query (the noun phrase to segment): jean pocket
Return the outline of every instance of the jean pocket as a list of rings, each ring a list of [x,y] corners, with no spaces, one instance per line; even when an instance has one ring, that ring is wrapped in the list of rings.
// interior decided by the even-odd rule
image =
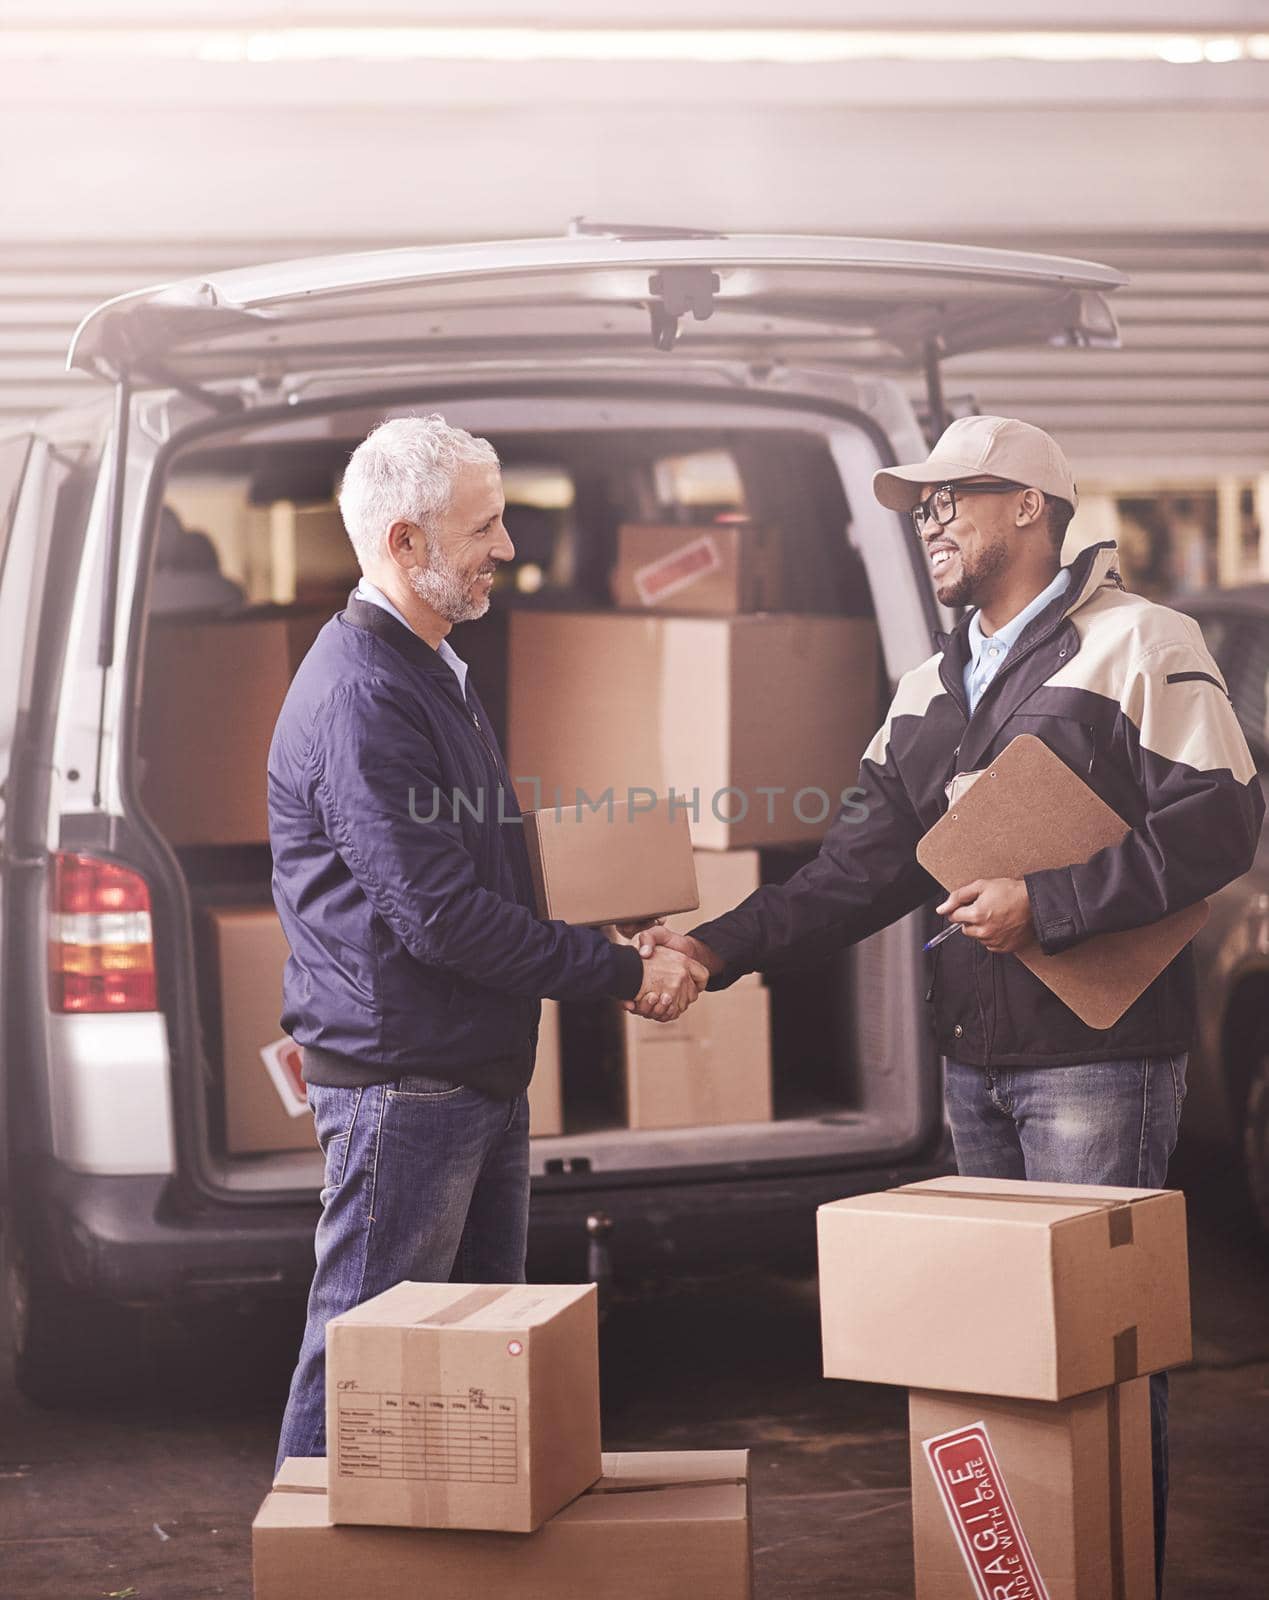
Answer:
[[[448,1079],[418,1074],[404,1075],[388,1091],[389,1097],[396,1098],[431,1100],[449,1099],[465,1092],[465,1086]]]
[[[323,1193],[338,1188],[342,1181],[354,1130],[365,1092],[364,1088],[341,1088],[310,1086],[309,1096],[313,1111],[318,1142],[325,1159]]]

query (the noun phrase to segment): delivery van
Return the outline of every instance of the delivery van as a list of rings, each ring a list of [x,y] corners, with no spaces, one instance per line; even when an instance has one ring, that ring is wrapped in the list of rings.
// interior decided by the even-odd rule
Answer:
[[[508,529],[518,549],[487,618],[453,632],[518,774],[550,757],[556,732],[572,741],[563,777],[638,718],[612,698],[633,622],[644,650],[699,663],[706,629],[728,642],[697,731],[667,676],[654,712],[686,747],[778,735],[850,769],[902,673],[929,655],[940,616],[918,539],[871,496],[874,470],[921,454],[943,420],[941,358],[994,345],[1114,345],[1113,270],[1084,262],[972,248],[841,238],[747,237],[582,225],[563,238],[327,257],[235,270],[126,295],[94,310],[75,335],[69,364],[109,383],[95,403],[33,422],[0,439],[0,904],[5,1252],[20,1384],[39,1399],[95,1358],[105,1321],[152,1307],[296,1293],[309,1281],[321,1173],[297,1053],[278,1026],[284,944],[272,909],[263,774],[269,735],[291,673],[358,577],[334,500],[349,451],[383,417],[433,410],[494,442],[504,466]],[[662,1037],[610,1005],[546,1007],[533,1095],[532,1271],[571,1278],[767,1256],[809,1262],[818,1202],[947,1169],[939,1068],[926,1018],[925,911],[847,950],[826,945],[704,1002]],[[708,913],[811,858],[830,811],[812,798],[793,829],[701,828],[698,880]],[[761,555],[762,581],[692,587],[694,571],[720,576],[736,552]],[[760,635],[778,685],[757,690],[743,668]],[[549,673],[574,690],[553,726]],[[904,373],[924,380],[923,422]]]

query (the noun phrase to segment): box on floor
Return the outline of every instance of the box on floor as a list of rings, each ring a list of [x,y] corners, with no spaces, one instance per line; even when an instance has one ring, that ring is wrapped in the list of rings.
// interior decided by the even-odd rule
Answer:
[[[579,790],[593,799],[611,788],[622,803],[632,791],[675,796],[692,807],[691,832],[696,847],[718,850],[819,840],[840,807],[842,793],[856,784],[861,756],[879,725],[877,633],[870,620],[809,615],[765,614],[720,618],[523,611],[512,614],[510,645],[510,763],[521,805],[530,810],[575,801]]]
[[[530,1532],[596,1481],[600,1473],[597,1294],[594,1285],[486,1286],[403,1282],[327,1323],[326,1389],[330,1516],[335,1522]]]
[[[951,1177],[831,1202],[818,1212],[820,1286],[825,1376],[957,1392],[1055,1401],[1185,1363],[1191,1354],[1185,1202],[1181,1192]]]
[[[350,1595],[371,1594],[379,1600],[465,1600],[587,1600],[750,1600],[752,1585],[747,1451],[609,1454],[602,1458],[603,1476],[535,1533],[517,1535],[500,1532],[335,1526],[329,1517],[324,1459],[286,1461],[253,1526],[254,1600],[346,1600]]]
[[[1152,1600],[1155,1593],[1151,1453],[1148,1378],[1055,1402],[1027,1401],[915,1391],[909,1396],[916,1600],[1035,1600]]]

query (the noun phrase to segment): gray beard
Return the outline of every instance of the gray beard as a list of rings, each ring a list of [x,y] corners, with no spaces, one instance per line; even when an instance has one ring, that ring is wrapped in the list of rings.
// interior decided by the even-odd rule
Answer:
[[[438,541],[428,534],[426,538],[429,561],[428,569],[410,568],[408,577],[415,594],[439,616],[452,625],[479,619],[489,611],[491,598],[488,594],[478,597],[472,594],[469,584],[446,562]]]

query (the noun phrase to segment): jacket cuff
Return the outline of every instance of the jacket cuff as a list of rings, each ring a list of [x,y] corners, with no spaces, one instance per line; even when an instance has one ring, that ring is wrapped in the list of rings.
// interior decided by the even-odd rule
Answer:
[[[1055,955],[1080,943],[1086,936],[1078,920],[1074,887],[1069,869],[1065,867],[1027,874],[1024,879],[1031,908],[1033,926],[1042,952],[1046,955]]]
[[[614,946],[612,948],[614,959],[614,979],[608,991],[610,996],[623,1000],[631,1000],[636,997],[643,984],[643,959],[634,945]]]
[[[727,989],[754,968],[742,944],[727,935],[717,922],[701,924],[690,931],[689,936],[706,945],[722,959],[725,965],[722,973],[711,977],[706,987],[708,992],[717,992]]]

